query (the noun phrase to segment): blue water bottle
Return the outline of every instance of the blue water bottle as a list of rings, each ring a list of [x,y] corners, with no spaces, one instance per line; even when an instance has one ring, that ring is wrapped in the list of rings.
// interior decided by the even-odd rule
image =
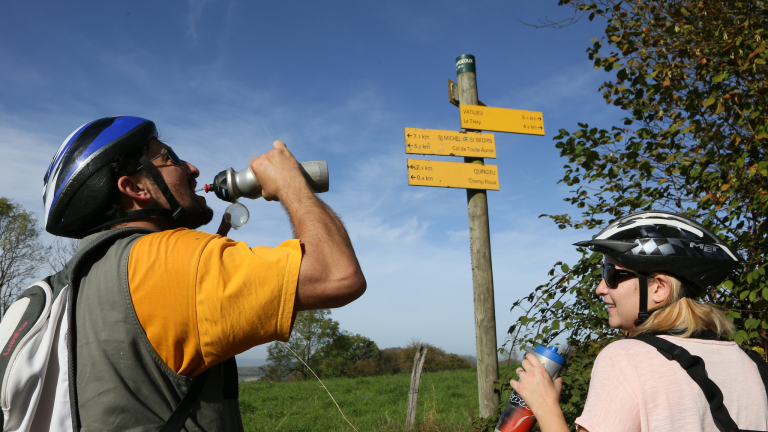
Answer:
[[[495,428],[495,432],[530,432],[534,427],[536,420],[532,412],[515,390],[513,392]],[[554,380],[565,365],[565,359],[557,353],[557,347],[549,348],[542,346],[537,346],[534,353],[539,360],[549,373],[550,377]]]

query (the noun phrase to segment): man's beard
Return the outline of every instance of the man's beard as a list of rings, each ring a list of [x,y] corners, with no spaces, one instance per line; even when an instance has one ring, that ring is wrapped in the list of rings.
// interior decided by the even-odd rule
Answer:
[[[195,198],[193,197],[191,205],[185,205],[183,211],[176,221],[175,220],[177,226],[191,229],[196,229],[207,224],[212,220],[214,213],[212,209],[205,204],[201,203]]]

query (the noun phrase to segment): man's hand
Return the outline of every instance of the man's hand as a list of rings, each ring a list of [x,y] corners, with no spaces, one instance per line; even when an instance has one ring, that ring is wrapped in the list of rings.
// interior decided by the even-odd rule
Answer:
[[[301,171],[299,164],[283,142],[276,140],[273,144],[274,149],[266,153],[251,159],[249,166],[252,172],[261,186],[264,199],[270,201],[276,200],[283,201],[311,191]]]

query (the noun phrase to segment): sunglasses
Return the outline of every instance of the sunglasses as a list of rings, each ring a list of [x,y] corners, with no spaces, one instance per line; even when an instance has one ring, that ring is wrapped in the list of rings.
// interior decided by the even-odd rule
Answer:
[[[158,158],[164,156],[168,156],[170,161],[173,165],[184,166],[181,160],[175,152],[171,148],[167,147],[162,150],[161,153],[154,157],[148,160],[151,162]]]
[[[637,277],[640,275],[637,273],[629,270],[617,269],[614,264],[608,263],[604,263],[602,267],[602,276],[605,281],[607,286],[612,289],[616,288],[620,280],[624,278],[631,277]]]

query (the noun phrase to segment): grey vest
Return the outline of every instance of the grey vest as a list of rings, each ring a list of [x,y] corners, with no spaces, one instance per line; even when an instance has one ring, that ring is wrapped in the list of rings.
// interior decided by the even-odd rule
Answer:
[[[128,283],[128,259],[132,245],[142,236],[153,231],[145,229],[125,228],[87,236],[81,243],[80,250],[101,241],[105,243],[92,250],[72,279],[74,289],[69,303],[70,334],[68,340],[70,351],[70,383],[76,383],[71,392],[74,425],[82,431],[144,431],[159,430],[171,415],[194,379],[174,373],[162,360],[151,345],[139,322],[132,303]],[[183,430],[192,431],[243,431],[235,386],[234,396],[230,385],[225,391],[225,368],[223,363],[211,368],[201,395],[195,404]],[[66,268],[51,279],[55,286],[64,286],[70,268]],[[115,235],[115,231],[123,231],[117,239],[103,240],[107,234]]]

